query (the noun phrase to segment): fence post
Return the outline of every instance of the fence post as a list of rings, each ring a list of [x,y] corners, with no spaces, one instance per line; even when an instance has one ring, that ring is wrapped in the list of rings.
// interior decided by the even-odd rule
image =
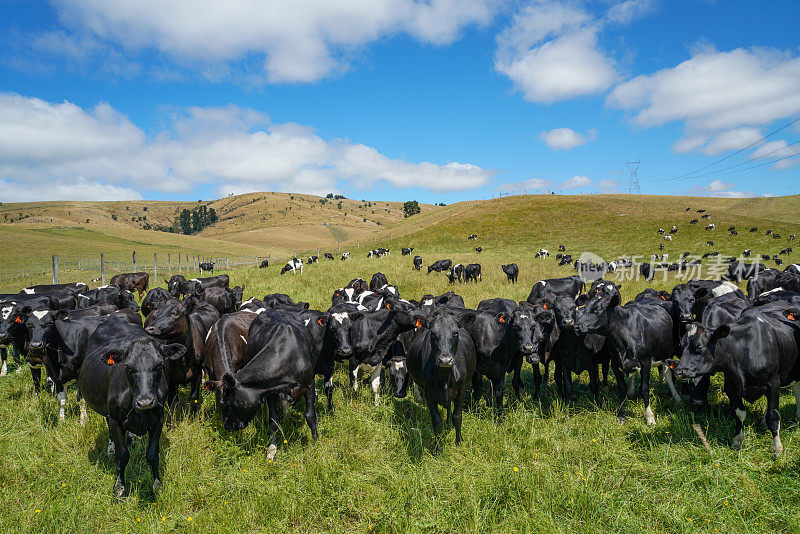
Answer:
[[[171,253],[168,253],[168,275],[172,276],[171,275]]]
[[[226,270],[230,270],[229,262],[229,258],[226,257]]]
[[[179,252],[178,257],[178,269],[179,273],[182,272],[181,258],[181,254]]]
[[[157,270],[157,253],[154,253],[154,262],[153,266],[154,272],[153,270],[154,276],[154,282],[155,284],[158,279]]]
[[[136,266],[136,253],[137,252],[133,251],[133,255],[132,259],[133,265],[133,269],[134,273],[137,269]]]
[[[105,262],[104,253],[101,253],[100,257],[101,267],[101,285],[104,286],[106,285],[106,275]]]
[[[53,283],[55,284],[59,283],[59,263],[57,255],[52,255],[52,273]]]

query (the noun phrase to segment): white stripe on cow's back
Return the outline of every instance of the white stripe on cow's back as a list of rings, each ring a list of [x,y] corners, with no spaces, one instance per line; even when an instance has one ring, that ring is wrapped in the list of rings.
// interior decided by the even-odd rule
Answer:
[[[35,290],[28,288],[24,288],[23,291],[27,294],[35,294]]]
[[[343,320],[349,316],[346,312],[341,312],[339,313],[334,313],[330,316],[334,319],[340,324],[342,324]]]
[[[785,289],[783,287],[779,287],[765,292],[763,292],[758,296],[764,296],[779,292],[779,291],[783,291]]]

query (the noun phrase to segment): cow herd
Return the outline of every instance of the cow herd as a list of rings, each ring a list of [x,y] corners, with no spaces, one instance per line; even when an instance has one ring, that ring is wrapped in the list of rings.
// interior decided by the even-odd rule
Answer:
[[[0,340],[3,376],[7,371],[7,346],[30,365],[35,392],[40,390],[42,367],[59,404],[59,418],[66,418],[66,386],[77,383],[80,421],[85,421],[87,407],[104,417],[109,429],[109,451],[116,459],[115,497],[123,498],[129,491],[124,472],[130,457],[128,435],[148,435],[145,457],[153,474],[153,491],[160,490],[159,441],[165,423],[171,426],[181,387],[188,387],[188,415],[197,414],[205,390],[216,396],[219,417],[228,431],[245,429],[265,403],[269,414],[268,459],[275,458],[281,401],[301,405],[313,439],[317,439],[317,375],[321,380],[327,411],[333,412],[334,373],[338,364],[346,367],[350,391],[356,391],[363,377],[368,377],[375,404],[379,404],[383,380],[398,399],[406,396],[410,388],[427,405],[435,435],[443,433],[442,406],[460,444],[464,409],[485,397],[499,418],[504,410],[504,385],[509,373],[515,397],[523,393],[522,368],[529,364],[533,378],[532,398],[537,399],[553,365],[556,390],[565,401],[572,397],[573,376],[588,373],[590,393],[599,405],[600,388],[608,385],[609,370],[613,373],[620,402],[616,417],[627,420],[627,400],[637,394],[643,399],[646,424],[656,422],[650,403],[651,368],[658,366],[675,402],[682,402],[674,380],[687,380],[692,403],[706,403],[712,374],[721,373],[738,429],[732,446],[742,446],[745,413],[744,402],[767,396],[766,426],[772,433],[774,455],[782,454],[778,401],[781,387],[791,387],[800,406],[800,310],[800,272],[795,264],[783,271],[732,263],[723,281],[693,280],[673,286],[671,292],[648,289],[623,304],[619,285],[601,278],[590,284],[578,275],[537,281],[524,302],[489,297],[470,310],[456,292],[410,298],[380,272],[367,281],[358,277],[331,292],[331,306],[319,311],[280,292],[243,300],[244,286],[231,287],[228,274],[188,280],[179,274],[165,281],[167,287],[149,289],[147,273],[127,273],[115,276],[110,285],[91,290],[83,283],[31,286],[16,294],[0,295]],[[482,280],[480,264],[454,264],[448,259],[431,263],[427,272],[445,273],[451,283]],[[501,266],[510,283],[516,283],[520,267],[513,263]],[[423,258],[414,256],[413,269],[420,271]],[[747,281],[747,295],[734,282]],[[302,272],[304,262],[292,263],[293,270]],[[492,386],[484,395],[484,376]],[[537,255],[546,258],[550,253],[542,248]]]

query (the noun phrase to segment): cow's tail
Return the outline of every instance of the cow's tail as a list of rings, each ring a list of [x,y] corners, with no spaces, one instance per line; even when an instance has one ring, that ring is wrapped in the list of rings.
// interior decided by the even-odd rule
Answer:
[[[586,291],[586,282],[581,277],[581,284],[579,290],[579,294],[587,292]]]

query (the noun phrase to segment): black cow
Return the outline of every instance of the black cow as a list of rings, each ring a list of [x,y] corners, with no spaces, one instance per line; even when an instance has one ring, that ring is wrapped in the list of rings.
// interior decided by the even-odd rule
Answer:
[[[200,269],[201,273],[205,271],[211,272],[213,275],[213,271],[215,264],[214,262],[203,262],[199,263],[199,269]]]
[[[167,281],[165,280],[169,292],[172,297],[177,298],[186,295],[194,295],[199,297],[206,288],[213,287],[229,287],[229,275],[218,275],[210,277],[196,278],[187,281],[182,275],[178,274],[173,276]]]
[[[473,280],[476,284],[478,281],[482,281],[481,270],[481,265],[473,263],[466,265],[465,270],[465,274],[464,278],[465,284],[471,280]]]
[[[480,247],[475,247],[475,251],[478,253],[481,253],[482,251],[482,247],[478,246]]]
[[[536,349],[534,337],[537,325],[535,313],[526,306],[519,306],[513,301],[502,299],[481,302],[482,308],[490,311],[477,312],[475,319],[466,327],[474,342],[476,354],[476,369],[472,379],[473,392],[471,397],[476,404],[482,396],[483,381],[482,377],[486,376],[491,382],[495,410],[498,417],[503,413],[503,396],[506,374],[514,371],[513,385],[515,396],[519,398],[522,385],[520,373],[523,356],[531,355]],[[466,310],[467,314],[474,313]]]
[[[110,285],[87,291],[77,296],[77,308],[85,308],[91,306],[102,304],[112,304],[119,309],[129,308],[135,311],[139,311],[140,307],[136,302],[133,293],[127,290]]]
[[[138,291],[140,301],[148,290],[149,282],[149,274],[145,272],[137,272],[135,273],[124,273],[118,274],[112,277],[109,283],[109,285],[133,292]]]
[[[555,296],[565,294],[575,298],[585,289],[585,284],[580,276],[575,275],[566,277],[541,280],[534,285],[526,301],[533,305],[537,300],[551,294]]]
[[[259,268],[265,268],[269,267],[269,260],[267,259],[265,259],[260,263]]]
[[[753,302],[753,306],[760,306],[770,302],[785,301],[794,306],[800,306],[800,292],[791,291],[787,291],[781,288],[778,288],[773,290],[767,291],[759,295]]]
[[[762,396],[767,395],[767,407],[764,419],[773,436],[773,452],[776,457],[782,455],[783,449],[779,435],[780,428],[779,407],[780,388],[791,385],[798,403],[798,413],[800,413],[800,368],[798,360],[797,326],[790,321],[797,321],[796,309],[784,309],[785,319],[775,314],[754,309],[745,313],[734,323],[721,325],[713,329],[695,322],[682,340],[681,360],[669,362],[677,377],[690,379],[722,372],[725,377],[724,389],[736,416],[736,435],[732,443],[732,448],[739,449],[744,441],[743,427],[746,411],[743,401],[754,402]]]
[[[579,334],[597,334],[604,335],[611,354],[611,366],[616,378],[621,402],[617,417],[624,423],[626,417],[626,405],[627,393],[625,385],[625,375],[638,370],[641,377],[640,393],[645,405],[645,420],[648,425],[655,424],[655,419],[650,407],[649,390],[650,372],[652,364],[661,364],[672,356],[674,351],[673,330],[673,321],[668,311],[658,303],[644,300],[630,302],[623,306],[619,306],[620,298],[616,294],[609,297],[602,297],[593,299],[577,312],[575,328]],[[676,402],[681,400],[674,388],[671,373],[665,373],[665,377]],[[635,377],[631,377],[631,391],[633,388]]]
[[[143,316],[147,317],[153,310],[157,308],[163,303],[170,300],[172,298],[168,291],[164,288],[156,287],[149,291],[143,300],[141,306],[141,311]]]
[[[223,374],[220,381],[207,382],[207,389],[219,390],[220,410],[225,428],[232,431],[244,429],[256,414],[262,402],[266,399],[270,417],[270,440],[266,457],[272,461],[277,451],[277,437],[279,421],[278,400],[285,398],[293,403],[303,396],[306,402],[305,418],[315,442],[317,438],[316,390],[314,383],[315,353],[312,348],[306,328],[290,315],[271,309],[258,315],[250,326],[245,358],[248,362],[237,372]]]
[[[71,282],[73,283],[53,284],[43,284],[26,287],[19,293],[24,294],[44,294],[59,293],[63,291],[66,291],[76,295],[84,292],[88,290],[87,284],[80,282]]]
[[[685,325],[701,315],[706,304],[713,298],[729,293],[736,293],[740,298],[744,298],[744,294],[731,282],[722,282],[707,280],[692,280],[686,283],[674,286],[671,297],[675,307],[673,314],[676,320]]]
[[[748,280],[756,276],[766,268],[766,266],[760,263],[756,263],[748,264],[735,261],[730,263],[728,270],[725,275],[722,276],[722,280],[727,280],[739,282],[743,280]]]
[[[240,286],[236,286],[232,289],[221,287],[212,287],[205,289],[201,297],[203,301],[211,305],[217,310],[220,315],[227,313],[231,313],[238,310],[242,303],[244,287],[244,285]]]
[[[796,275],[800,275],[800,264],[792,264],[787,266],[784,270],[784,272],[792,273]]]
[[[780,288],[790,291],[800,292],[800,276],[791,272],[781,271],[773,269],[768,269],[761,272],[758,277],[749,280],[747,285],[748,297],[751,301],[755,300],[760,294],[773,289]]]
[[[439,273],[443,271],[447,271],[452,265],[452,261],[449,259],[445,259],[443,260],[438,260],[428,267],[428,274],[433,271]]]
[[[49,299],[49,302],[56,302],[56,309],[74,309],[77,305],[77,298],[79,294],[75,289],[66,287],[57,287],[63,285],[57,284],[58,285],[36,286],[29,288],[25,288],[16,295],[4,295],[0,296],[7,301],[13,300],[20,303],[25,300],[33,301],[38,303]]]
[[[161,344],[146,334],[140,325],[134,325],[123,317],[112,315],[95,329],[88,341],[85,358],[78,379],[80,391],[88,406],[106,419],[116,459],[117,477],[114,486],[114,494],[117,499],[123,499],[127,494],[125,471],[130,455],[126,441],[127,432],[139,435],[148,434],[148,443],[145,455],[153,477],[152,490],[157,494],[162,486],[159,470],[159,445],[164,419],[164,403],[167,397],[169,368],[174,361],[181,359],[186,348],[179,344]]]
[[[411,248],[402,248],[401,251],[401,255],[410,255],[413,251],[413,247]]]
[[[387,306],[377,311],[359,312],[349,314],[351,324],[349,328],[349,336],[352,353],[349,359],[349,370],[350,382],[353,392],[357,391],[359,375],[364,372],[369,375],[374,396],[375,406],[379,405],[380,395],[380,381],[382,365],[390,360],[392,356],[392,348],[399,335],[412,329],[416,325],[409,310],[395,301],[387,301]],[[333,315],[329,322],[337,319]]]
[[[388,286],[388,281],[386,277],[383,273],[380,272],[373,274],[369,284],[369,290],[374,292]]]
[[[431,418],[434,433],[438,437],[443,429],[443,422],[437,406],[442,405],[446,407],[448,419],[452,419],[456,434],[455,439],[456,446],[462,442],[461,428],[463,407],[467,383],[471,379],[476,367],[476,355],[474,343],[466,329],[475,319],[475,313],[465,313],[456,318],[453,313],[445,309],[439,309],[428,317],[417,317],[415,325],[425,328],[417,329],[409,348],[407,358],[407,366],[410,377],[414,382],[422,387]],[[450,406],[453,402],[452,416]]]
[[[506,275],[508,279],[511,283],[516,283],[518,277],[519,269],[515,263],[511,263],[507,265],[501,265],[502,270]]]
[[[423,261],[421,257],[422,256],[416,255],[413,260],[413,266],[415,270],[420,271]]]
[[[203,354],[203,367],[212,381],[220,380],[225,373],[234,373],[243,368],[247,361],[245,357],[249,328],[258,313],[248,310],[225,314],[210,328],[206,338]]]
[[[201,401],[200,390],[202,378],[202,368],[205,339],[208,331],[219,318],[219,314],[214,307],[193,297],[189,297],[182,301],[175,299],[168,301],[149,314],[145,322],[145,330],[148,334],[168,343],[180,343],[186,347],[182,359],[174,361],[169,370],[169,394],[167,400],[170,410],[174,410],[177,399],[179,385],[190,384],[191,388],[189,399],[192,416],[197,413]]]

